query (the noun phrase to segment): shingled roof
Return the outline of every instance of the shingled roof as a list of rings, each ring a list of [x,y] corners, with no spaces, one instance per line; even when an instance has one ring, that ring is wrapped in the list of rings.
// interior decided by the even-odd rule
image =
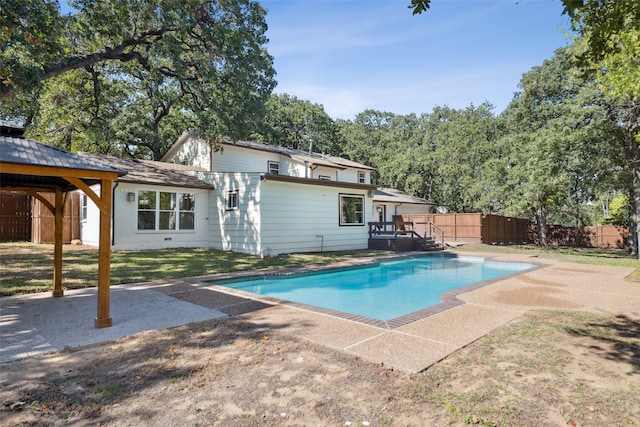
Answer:
[[[379,188],[374,191],[373,199],[374,203],[386,202],[387,203],[412,204],[421,204],[434,205],[434,203],[427,200],[427,199],[411,196],[399,190],[390,188]]]
[[[163,162],[145,160],[120,158],[115,156],[84,153],[79,153],[80,157],[126,171],[126,175],[118,179],[118,182],[158,185],[202,189],[213,189],[214,187],[190,174],[189,172],[205,171],[203,168],[193,167]]]
[[[0,121],[0,163],[30,166],[99,172],[114,172],[121,176],[125,174],[123,170],[81,157],[67,151],[41,143],[31,139],[22,137],[23,129],[4,121]],[[59,186],[65,188],[70,186],[69,182],[60,177],[40,177],[27,173],[20,175],[1,173],[2,187],[22,186],[29,187],[54,187]],[[90,180],[89,184],[95,182]]]
[[[285,156],[300,162],[308,161],[311,165],[315,164],[321,166],[344,170],[348,168],[352,168],[364,170],[375,170],[375,168],[346,159],[340,157],[290,148],[251,141],[237,141],[233,142],[224,140],[221,144],[223,146],[233,146],[277,154]],[[198,139],[201,138],[197,133],[189,131],[185,131],[169,149],[163,158],[169,158],[182,143],[190,137]]]

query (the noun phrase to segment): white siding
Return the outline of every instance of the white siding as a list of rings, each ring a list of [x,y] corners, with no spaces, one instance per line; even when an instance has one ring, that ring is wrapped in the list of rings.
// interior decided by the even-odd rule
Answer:
[[[358,172],[365,172],[365,184],[370,184],[370,172],[362,170],[354,169],[347,169],[345,170],[340,170],[336,173],[338,173],[338,181],[357,183],[359,182],[358,176]]]
[[[366,249],[368,244],[368,228],[366,224],[372,217],[372,202],[366,191],[271,181],[263,181],[261,193],[262,225],[262,256],[272,256],[282,253],[331,251],[361,249]],[[339,198],[340,194],[364,195],[365,225],[359,226],[339,226]]]
[[[256,255],[260,255],[261,234],[260,205],[260,173],[199,173],[198,177],[203,180],[214,185],[215,189],[211,195],[209,206],[209,246],[216,249],[229,250]],[[227,210],[226,199],[228,192],[238,190],[238,210]]]
[[[305,167],[304,163],[300,163],[293,160],[285,156],[280,156],[282,157],[281,164],[281,170],[280,174],[289,176],[300,177],[305,178]]]
[[[206,170],[210,170],[211,164],[211,148],[209,144],[202,140],[190,136],[185,142],[180,145],[172,157],[166,160],[169,163],[183,164],[200,167]]]
[[[266,152],[229,145],[224,145],[222,151],[217,151],[212,154],[212,172],[257,172],[268,173],[268,161],[273,161],[280,162],[282,167],[282,158],[279,154]]]
[[[337,181],[338,179],[338,175],[339,171],[337,170],[338,169],[319,166],[314,169],[313,169],[311,174],[310,177],[312,178],[319,179],[321,175],[324,176],[328,176],[333,181]]]
[[[432,206],[425,204],[403,204],[397,207],[396,211],[398,215],[409,214],[427,214],[432,213]]]
[[[87,196],[87,219],[81,219],[80,235],[80,239],[84,245],[99,246],[99,232],[100,210],[90,197]],[[100,195],[100,185],[96,185],[89,187],[98,195]],[[85,192],[78,191],[82,197]]]
[[[177,187],[143,185],[139,184],[119,183],[115,187],[113,202],[112,241],[114,250],[135,250],[183,247],[208,247],[208,226],[209,190],[192,189]],[[137,223],[138,211],[137,196],[138,190],[161,191],[179,193],[195,193],[194,230],[175,230],[165,231],[137,230]],[[87,220],[81,223],[81,239],[85,244],[98,246],[99,232],[99,210],[93,202],[88,201],[88,215]],[[130,191],[136,195],[136,201],[131,202],[127,201],[127,195]],[[99,194],[100,186],[91,187]]]

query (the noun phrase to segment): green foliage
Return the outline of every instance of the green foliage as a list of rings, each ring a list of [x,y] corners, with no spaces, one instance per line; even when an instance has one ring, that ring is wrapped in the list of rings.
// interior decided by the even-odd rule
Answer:
[[[484,104],[479,107],[471,106],[460,111],[446,107],[436,107],[431,114],[416,115],[412,114],[404,116],[386,112],[368,110],[356,116],[354,122],[341,122],[341,134],[345,141],[344,152],[350,159],[376,167],[374,182],[380,186],[396,188],[415,196],[426,198],[453,211],[489,211],[492,202],[487,195],[488,184],[483,165],[496,155],[496,121],[491,104]]]
[[[631,220],[630,213],[630,207],[629,198],[622,194],[616,194],[611,200],[609,204],[609,216],[605,219],[606,223],[614,225],[625,226],[629,224]]]
[[[112,152],[158,159],[183,129],[190,128],[211,139],[223,137],[246,138],[263,113],[262,108],[274,85],[272,59],[265,50],[266,36],[265,10],[252,0],[233,1],[219,0],[78,0],[70,4],[78,11],[70,16],[60,16],[57,3],[31,0],[25,4],[11,1],[7,6],[7,18],[0,23],[3,40],[0,98],[3,102],[3,117],[26,123],[28,134],[50,143],[74,149],[94,148],[89,151]],[[51,37],[42,38],[30,28],[47,28],[51,26]],[[87,140],[100,141],[95,148]]]
[[[273,94],[266,103],[264,121],[257,134],[252,135],[252,138],[258,141],[302,150],[309,150],[313,144],[313,151],[335,155],[341,155],[341,148],[337,128],[334,122],[326,113],[321,105],[302,100],[286,94]]]
[[[505,213],[520,215],[529,211],[528,216],[536,221],[540,235],[541,244],[545,242],[547,222],[570,223],[583,226],[588,222],[584,207],[595,199],[599,190],[611,182],[606,180],[617,166],[615,147],[608,143],[610,129],[605,110],[598,105],[601,95],[596,89],[597,82],[593,80],[584,81],[574,78],[571,54],[562,48],[554,57],[524,75],[521,82],[521,91],[503,114],[504,126],[502,142],[508,153],[501,164],[503,176],[500,187],[500,197],[505,204]]]

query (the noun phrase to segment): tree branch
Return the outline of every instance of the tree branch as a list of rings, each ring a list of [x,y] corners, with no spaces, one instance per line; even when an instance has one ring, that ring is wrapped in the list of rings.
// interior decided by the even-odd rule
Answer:
[[[138,61],[143,65],[147,64],[146,58],[138,52],[131,51],[131,49],[141,45],[148,45],[160,39],[166,34],[175,30],[173,27],[164,27],[143,32],[123,41],[117,45],[112,47],[107,47],[86,55],[71,56],[57,63],[43,66],[43,72],[39,79],[44,80],[52,78],[72,70],[89,67],[106,60],[117,60],[121,62]],[[0,86],[0,100],[3,100],[15,92],[17,88],[10,86]]]

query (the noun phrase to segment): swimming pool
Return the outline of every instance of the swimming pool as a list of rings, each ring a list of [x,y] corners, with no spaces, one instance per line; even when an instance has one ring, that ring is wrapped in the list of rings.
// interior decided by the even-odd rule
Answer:
[[[535,264],[517,263],[504,263],[487,261],[479,257],[425,256],[398,260],[383,261],[378,264],[359,267],[285,276],[263,276],[257,279],[219,283],[220,285],[253,293],[272,297],[382,321],[388,321],[441,303],[441,293],[523,271],[535,267]]]

